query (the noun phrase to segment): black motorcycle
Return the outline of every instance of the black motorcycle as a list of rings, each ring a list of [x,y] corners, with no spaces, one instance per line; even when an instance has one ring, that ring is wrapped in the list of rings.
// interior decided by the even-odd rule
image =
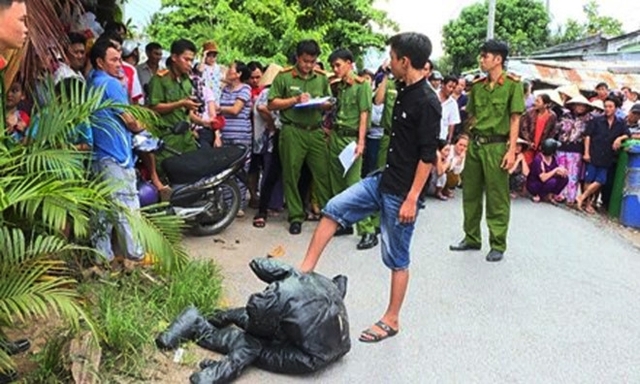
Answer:
[[[181,153],[165,145],[161,139],[152,137],[148,132],[136,134],[133,140],[134,151],[141,153],[166,151],[174,155],[162,161],[161,166],[169,182],[172,191],[169,202],[171,212],[184,220],[194,235],[203,236],[214,235],[221,232],[233,222],[240,208],[241,200],[241,193],[234,176],[239,176],[242,180],[243,167],[251,149],[241,145],[224,146],[219,148],[203,146],[193,152]],[[140,180],[138,188],[141,206],[147,206],[158,202],[158,190],[150,183]],[[173,134],[181,134],[190,128],[187,122],[176,125],[173,129]]]

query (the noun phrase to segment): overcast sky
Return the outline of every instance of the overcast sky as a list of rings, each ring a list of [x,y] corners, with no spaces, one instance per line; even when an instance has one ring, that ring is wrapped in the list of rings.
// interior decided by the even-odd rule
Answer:
[[[442,1],[410,0],[376,0],[376,6],[388,12],[391,19],[398,22],[402,31],[415,31],[427,34],[433,42],[434,48],[434,57],[438,57],[442,54],[441,41],[441,28],[450,20],[456,18],[464,7],[477,2],[479,0],[446,0]],[[612,16],[622,21],[626,32],[640,29],[640,1],[628,0],[597,0],[602,15]],[[562,24],[569,18],[583,19],[582,6],[588,0],[550,0],[552,19],[554,25]],[[160,0],[130,0],[126,10],[126,18],[132,17],[135,25],[146,25],[151,14],[160,9]]]

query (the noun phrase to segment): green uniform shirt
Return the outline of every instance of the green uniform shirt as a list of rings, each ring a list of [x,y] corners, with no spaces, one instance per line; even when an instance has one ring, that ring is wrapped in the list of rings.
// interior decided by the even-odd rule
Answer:
[[[369,113],[367,126],[370,127],[372,103],[372,92],[370,83],[358,77],[351,75],[348,80],[344,80],[337,84],[337,98],[338,102],[334,129],[346,133],[352,134],[357,136],[360,123],[360,114],[365,111]]]
[[[303,93],[309,93],[311,98],[315,98],[331,96],[331,92],[328,79],[324,73],[317,71],[313,71],[308,77],[304,78],[299,74],[296,68],[288,68],[276,76],[269,90],[269,102],[277,98],[284,99],[295,97]],[[323,119],[323,111],[319,108],[310,107],[308,108],[290,108],[280,111],[280,119],[283,125],[294,125],[302,127],[320,127]]]
[[[164,71],[164,75],[158,74],[152,76],[149,85],[149,105],[152,107],[162,103],[170,103],[182,100],[192,96],[192,84],[187,75],[177,80],[173,78],[172,74]],[[172,127],[176,124],[183,121],[188,121],[188,111],[184,108],[178,108],[169,113],[164,115],[160,115],[164,127]]]
[[[396,87],[395,80],[391,79],[387,79],[386,87],[385,91],[383,111],[381,119],[381,125],[387,133],[391,132],[393,112],[393,108],[397,97],[397,91]]]
[[[523,86],[517,77],[504,72],[491,89],[488,77],[476,80],[472,86],[466,110],[470,117],[476,118],[471,131],[475,133],[485,135],[508,135],[510,131],[510,116],[515,113],[520,114],[525,111],[525,107]]]

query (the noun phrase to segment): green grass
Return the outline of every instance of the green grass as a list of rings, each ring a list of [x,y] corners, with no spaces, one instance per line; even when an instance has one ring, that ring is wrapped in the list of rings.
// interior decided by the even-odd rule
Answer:
[[[94,281],[80,285],[80,292],[87,298],[95,325],[102,338],[102,361],[99,374],[106,379],[115,375],[144,379],[144,369],[148,365],[155,350],[155,337],[167,327],[173,319],[189,305],[195,305],[205,315],[210,314],[216,309],[220,298],[222,277],[217,267],[211,261],[192,261],[181,271],[169,277],[161,278],[149,272],[134,271],[131,275],[122,275],[99,282]],[[47,368],[40,374],[40,378],[62,377],[55,364],[65,354],[59,353],[57,357],[45,349],[41,354]],[[38,380],[38,382],[52,382],[56,381]]]

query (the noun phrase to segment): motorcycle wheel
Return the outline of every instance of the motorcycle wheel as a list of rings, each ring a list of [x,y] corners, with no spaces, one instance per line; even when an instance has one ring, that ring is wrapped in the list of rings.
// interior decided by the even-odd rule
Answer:
[[[192,233],[197,236],[208,236],[218,234],[228,227],[234,220],[240,208],[241,200],[241,193],[239,187],[234,179],[228,179],[216,188],[213,198],[215,199],[214,206],[206,215],[197,217],[196,221],[192,227]],[[231,201],[227,202],[223,197],[223,191],[228,191],[231,195]]]

